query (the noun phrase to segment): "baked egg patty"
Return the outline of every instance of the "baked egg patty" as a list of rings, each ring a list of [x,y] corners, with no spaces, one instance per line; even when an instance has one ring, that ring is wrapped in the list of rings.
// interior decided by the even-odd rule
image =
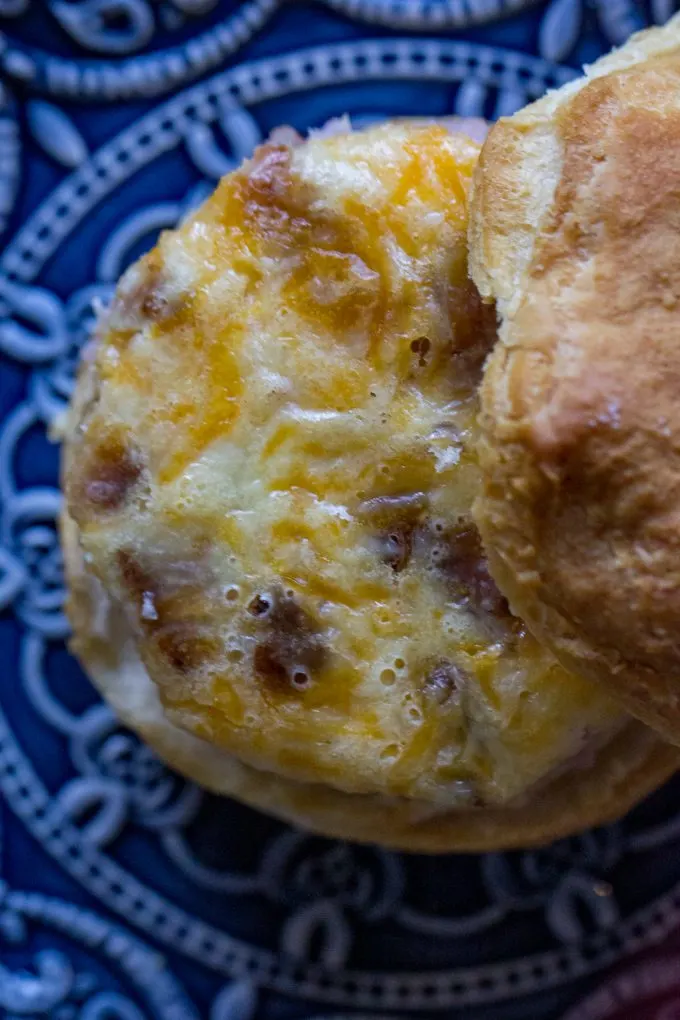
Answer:
[[[481,485],[475,451],[478,381],[495,333],[495,313],[482,305],[467,273],[467,199],[479,145],[440,126],[393,123],[362,132],[267,143],[242,168],[223,179],[213,196],[177,230],[163,234],[157,247],[126,272],[110,309],[100,317],[94,351],[83,367],[79,419],[68,443],[64,474],[69,514],[76,523],[85,564],[124,613],[170,721],[261,769],[350,792],[405,797],[449,807],[509,804],[610,738],[627,719],[605,693],[563,670],[512,615],[489,574],[470,510]]]

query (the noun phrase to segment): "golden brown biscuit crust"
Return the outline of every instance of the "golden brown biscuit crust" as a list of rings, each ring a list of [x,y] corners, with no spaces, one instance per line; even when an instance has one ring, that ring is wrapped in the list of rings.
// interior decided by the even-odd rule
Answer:
[[[680,740],[680,188],[680,18],[663,29],[644,34],[591,70],[590,79],[548,97],[493,129],[476,175],[472,217],[473,274],[484,296],[496,298],[502,318],[501,340],[489,361],[482,390],[484,493],[477,506],[477,517],[497,580],[513,607],[569,668],[605,683],[633,712],[673,740]]]

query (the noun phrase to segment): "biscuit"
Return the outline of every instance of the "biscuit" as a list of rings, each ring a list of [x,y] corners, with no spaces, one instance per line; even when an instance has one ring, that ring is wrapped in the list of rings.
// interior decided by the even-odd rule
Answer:
[[[499,341],[487,366],[481,394],[483,437],[479,448],[485,484],[475,510],[494,576],[513,608],[566,667],[603,685],[629,710],[673,741],[680,740],[680,197],[680,18],[674,17],[666,27],[635,35],[623,48],[595,64],[581,80],[569,84],[493,127],[475,174],[470,229],[472,275],[485,299],[496,301],[501,322]]]

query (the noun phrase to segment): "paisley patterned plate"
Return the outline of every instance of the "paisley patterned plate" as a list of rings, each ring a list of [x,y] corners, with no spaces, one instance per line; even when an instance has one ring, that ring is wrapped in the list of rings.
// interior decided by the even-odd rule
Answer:
[[[57,453],[46,438],[50,423],[65,405],[96,301],[106,301],[120,272],[203,196],[277,124],[284,122],[303,130],[348,111],[357,123],[406,114],[504,115],[572,77],[578,67],[643,25],[668,18],[678,5],[671,0],[312,0],[0,0],[0,1017],[63,1020],[254,1020],[431,1017],[539,1020],[588,1017],[680,1017],[680,828],[678,779],[620,823],[536,852],[422,859],[313,838],[194,787],[173,774],[113,718],[65,651],[62,565],[54,525],[58,510]]]

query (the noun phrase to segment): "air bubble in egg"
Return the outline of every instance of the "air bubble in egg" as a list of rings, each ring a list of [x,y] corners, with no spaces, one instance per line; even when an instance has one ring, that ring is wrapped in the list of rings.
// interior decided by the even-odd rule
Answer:
[[[299,690],[306,690],[311,684],[311,679],[305,667],[298,666],[292,671],[291,682],[293,687]]]

